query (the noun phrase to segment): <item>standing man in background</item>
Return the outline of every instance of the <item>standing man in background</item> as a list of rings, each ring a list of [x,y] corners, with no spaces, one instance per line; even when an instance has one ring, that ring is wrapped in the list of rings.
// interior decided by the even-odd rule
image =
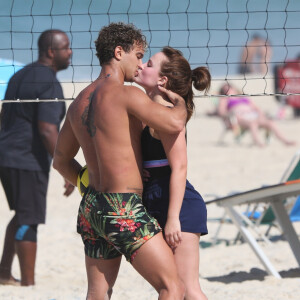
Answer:
[[[268,40],[256,33],[252,37],[250,41],[246,44],[242,51],[242,53],[239,68],[239,73],[244,75],[245,74],[254,73],[267,74],[269,68],[269,64],[271,60],[272,53],[272,49],[270,44]]]
[[[37,103],[31,102],[29,103],[6,103],[2,105],[0,139],[0,178],[11,210],[15,210],[15,214],[7,226],[2,256],[0,264],[0,284],[22,285],[26,286],[35,284],[34,278],[37,244],[37,225],[45,223],[46,211],[46,198],[51,160],[53,155],[61,121],[64,117],[66,109],[64,102],[55,103],[51,102],[45,102]],[[40,36],[38,42],[39,56],[38,61],[28,65],[18,72],[10,79],[4,99],[45,99],[64,98],[62,88],[56,77],[58,71],[66,69],[69,65],[72,52],[67,35],[62,30],[45,30]],[[11,274],[12,262],[16,253],[19,259],[21,274],[21,282],[17,281]],[[65,191],[64,195],[69,196],[75,188],[69,183],[65,181]]]

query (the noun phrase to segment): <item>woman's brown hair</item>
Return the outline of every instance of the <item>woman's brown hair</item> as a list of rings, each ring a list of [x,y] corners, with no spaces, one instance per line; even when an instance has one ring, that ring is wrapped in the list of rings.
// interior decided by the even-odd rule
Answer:
[[[170,47],[163,47],[162,52],[168,58],[161,64],[161,70],[160,75],[168,77],[166,88],[178,94],[184,98],[186,103],[187,111],[187,122],[193,114],[195,104],[194,106],[193,98],[194,96],[192,87],[194,84],[194,88],[198,90],[207,92],[209,90],[211,81],[211,75],[206,67],[198,67],[192,71],[189,63],[184,57],[181,51]]]

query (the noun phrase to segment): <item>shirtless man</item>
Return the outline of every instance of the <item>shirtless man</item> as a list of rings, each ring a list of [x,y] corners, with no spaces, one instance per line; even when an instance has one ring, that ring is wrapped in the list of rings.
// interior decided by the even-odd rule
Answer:
[[[141,197],[143,186],[141,175],[142,163],[140,140],[143,122],[158,130],[176,134],[180,132],[185,125],[186,117],[185,102],[180,96],[161,88],[174,104],[174,108],[168,108],[151,101],[146,94],[137,87],[124,85],[124,81],[132,82],[142,64],[142,60],[146,45],[145,37],[134,26],[121,23],[113,23],[102,28],[96,41],[96,50],[102,69],[98,78],[82,91],[70,106],[64,125],[59,135],[54,157],[54,167],[67,179],[75,185],[81,166],[74,158],[79,148],[82,148],[89,171],[89,186],[80,204],[77,227],[85,246],[85,257],[88,282],[87,299],[110,299],[115,281],[119,270],[122,253],[133,266],[159,293],[159,299],[184,299],[184,287],[178,276],[171,249],[167,246],[157,222],[145,211]]]
[[[266,74],[268,71],[268,65],[271,59],[272,53],[271,44],[258,34],[254,34],[252,38],[243,49],[241,57],[241,60],[239,68],[239,73],[242,74],[253,73],[257,73]]]

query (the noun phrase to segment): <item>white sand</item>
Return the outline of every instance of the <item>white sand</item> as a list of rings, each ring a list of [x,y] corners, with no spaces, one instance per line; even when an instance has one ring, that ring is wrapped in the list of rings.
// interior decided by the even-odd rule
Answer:
[[[300,120],[292,120],[288,111],[287,119],[278,122],[278,126],[291,138],[297,140],[298,146],[286,147],[272,137],[270,145],[263,149],[253,148],[249,134],[245,135],[240,146],[235,144],[231,133],[226,134],[224,146],[217,146],[216,142],[222,130],[222,124],[218,118],[206,117],[205,113],[213,108],[213,99],[197,99],[197,107],[195,116],[188,125],[188,146],[189,164],[188,177],[193,185],[199,190],[206,199],[212,194],[223,196],[235,190],[242,191],[259,187],[264,184],[274,184],[278,182],[289,161],[300,145],[299,129]],[[0,286],[0,299],[36,299],[51,300],[85,299],[87,284],[85,272],[83,247],[80,236],[76,234],[76,218],[80,197],[76,190],[68,199],[63,196],[63,180],[54,169],[51,174],[48,197],[47,224],[39,227],[39,239],[36,272],[36,287],[22,287]],[[276,268],[284,278],[279,280],[267,274],[262,265],[253,253],[248,245],[240,243],[227,247],[224,242],[214,247],[201,249],[200,282],[209,299],[267,299],[299,299],[300,289],[300,269],[286,241],[280,237],[280,232],[273,228],[271,235],[278,238],[270,246],[261,245]],[[151,300],[157,299],[157,295],[150,285],[135,272],[129,263],[123,260],[112,299]],[[12,216],[7,206],[4,193],[1,186],[0,191],[1,204],[0,209],[0,252],[2,249],[6,225]],[[257,97],[256,101],[265,110],[274,115],[278,107],[274,99]],[[220,234],[220,238],[232,241],[238,230],[232,225],[224,225]],[[209,205],[208,210],[208,218],[216,218],[222,216],[223,210],[215,205]],[[204,242],[211,242],[218,223],[208,222],[209,235],[202,238]],[[13,275],[19,278],[19,267],[16,259],[13,266]],[[300,234],[299,224],[294,224],[298,234]],[[81,154],[78,158],[83,162]]]

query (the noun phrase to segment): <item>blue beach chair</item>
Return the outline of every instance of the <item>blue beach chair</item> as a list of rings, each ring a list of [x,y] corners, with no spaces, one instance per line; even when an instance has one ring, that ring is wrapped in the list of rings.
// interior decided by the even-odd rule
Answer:
[[[257,211],[257,206],[249,212],[249,207],[245,214],[256,226],[263,225],[269,225],[269,226],[264,236],[268,236],[270,231],[272,227],[277,225],[276,222],[276,218],[271,206],[267,206],[262,212]],[[297,151],[283,175],[279,183],[287,182],[291,182],[300,179],[300,151]],[[285,207],[290,218],[291,222],[295,222],[300,221],[300,195],[296,198],[288,199],[287,198]]]
[[[239,216],[243,219],[244,224],[250,227],[256,234],[258,239],[264,240],[266,243],[270,243],[268,237],[270,230],[274,227],[278,227],[276,222],[276,218],[271,206],[268,204],[264,204],[259,203],[255,204],[249,204],[246,211]],[[287,168],[281,178],[279,183],[290,182],[300,179],[300,150],[296,152]],[[300,195],[295,202],[295,197],[286,200],[286,204],[285,207],[289,215],[292,222],[300,221]],[[218,244],[218,239],[221,228],[224,223],[231,223],[231,219],[227,217],[227,212],[228,211],[224,210],[224,214],[219,221],[219,225],[216,231],[214,236],[212,245]],[[234,240],[234,244],[241,239],[240,231]],[[261,225],[267,225],[268,227],[265,233],[260,226]]]

